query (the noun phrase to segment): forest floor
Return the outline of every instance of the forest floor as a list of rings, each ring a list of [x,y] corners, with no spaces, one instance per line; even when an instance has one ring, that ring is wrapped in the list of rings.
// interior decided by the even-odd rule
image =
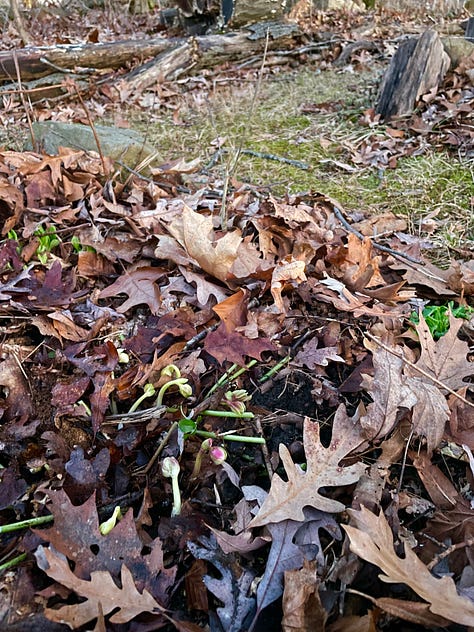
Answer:
[[[0,387],[0,546],[0,621],[2,630],[100,630],[140,632],[162,629],[226,631],[311,630],[466,629],[474,625],[473,533],[474,417],[472,345],[474,340],[474,155],[472,61],[451,70],[438,90],[422,101],[412,116],[385,124],[373,113],[381,81],[400,38],[434,27],[442,34],[457,32],[461,18],[437,21],[393,13],[299,15],[303,36],[293,56],[272,52],[251,62],[228,63],[131,95],[120,95],[120,70],[86,94],[32,103],[5,92],[0,160]],[[143,173],[126,171],[105,156],[71,147],[52,157],[24,150],[29,118],[138,129],[163,160]],[[79,20],[45,10],[31,13],[25,25],[39,45],[150,37],[160,28],[157,15],[131,17],[91,11]],[[345,45],[360,40],[376,42],[340,62]],[[11,25],[2,35],[5,50],[21,46]],[[309,41],[333,42],[307,52]]]

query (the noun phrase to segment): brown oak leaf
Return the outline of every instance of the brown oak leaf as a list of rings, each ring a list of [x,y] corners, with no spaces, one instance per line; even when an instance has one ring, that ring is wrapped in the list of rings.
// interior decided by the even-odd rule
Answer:
[[[90,581],[78,578],[70,569],[66,559],[55,554],[52,550],[40,546],[36,554],[39,565],[51,578],[75,592],[81,597],[85,597],[86,601],[76,604],[63,606],[58,609],[45,608],[45,616],[52,621],[65,623],[73,629],[77,629],[99,616],[106,615],[118,609],[110,618],[111,623],[126,623],[143,612],[156,612],[164,610],[146,589],[141,594],[135,585],[133,575],[124,564],[121,568],[121,589],[115,582],[108,571],[96,571],[92,573]]]
[[[111,285],[101,291],[98,298],[105,298],[117,296],[119,294],[127,294],[129,298],[120,306],[116,309],[120,313],[124,313],[133,307],[140,304],[147,304],[153,314],[157,314],[161,304],[159,287],[154,283],[166,274],[162,268],[157,268],[149,266],[144,266],[128,272],[121,276]]]
[[[345,504],[320,494],[320,488],[337,487],[351,484],[357,481],[365,470],[365,465],[361,462],[345,467],[340,465],[340,461],[360,443],[356,433],[351,436],[349,432],[343,432],[341,426],[347,423],[345,408],[341,405],[336,414],[333,427],[333,434],[330,446],[326,448],[321,444],[319,436],[319,424],[306,417],[304,421],[303,439],[307,463],[306,471],[294,463],[285,444],[280,444],[279,453],[288,477],[287,483],[277,474],[273,475],[270,491],[258,513],[248,526],[255,527],[288,519],[300,521],[305,520],[303,508],[309,506],[328,512],[339,512],[345,510]]]
[[[450,328],[438,341],[434,341],[428,326],[421,313],[419,323],[416,327],[421,345],[421,355],[415,366],[421,369],[452,390],[456,390],[466,386],[465,378],[474,375],[474,363],[468,361],[466,356],[469,352],[469,345],[464,341],[458,338],[458,333],[461,327],[466,321],[454,317],[450,311],[449,318]],[[419,377],[419,372],[410,369],[410,373]]]
[[[359,511],[349,510],[356,526],[342,525],[349,537],[351,550],[361,558],[379,567],[385,574],[380,576],[381,580],[388,583],[402,583],[408,586],[429,604],[430,612],[462,625],[474,626],[474,603],[458,594],[453,579],[446,575],[440,578],[435,577],[411,549],[406,546],[404,558],[397,557],[393,545],[393,536],[389,525],[382,512],[377,516],[364,507]]]

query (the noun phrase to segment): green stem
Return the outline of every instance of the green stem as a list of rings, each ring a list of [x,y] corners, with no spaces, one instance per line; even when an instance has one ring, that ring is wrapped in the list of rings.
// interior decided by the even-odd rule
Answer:
[[[228,441],[233,441],[252,444],[265,444],[265,439],[258,437],[250,437],[232,434],[228,434],[224,433],[220,434],[211,432],[196,430],[194,434],[202,437],[215,439],[216,438],[222,439]]]
[[[26,559],[27,555],[26,553],[21,554],[5,563],[0,565],[0,573],[7,570],[20,563]]]
[[[243,367],[239,368],[237,364],[234,364],[225,372],[208,392],[207,397],[214,393],[216,389],[222,386],[230,381],[234,380],[257,363],[256,359],[250,361]],[[238,369],[237,371],[234,370],[238,368]]]
[[[254,414],[250,412],[236,413],[237,412],[228,411],[206,410],[199,413],[199,417],[200,416],[226,417],[231,418],[252,419],[254,418]]]
[[[54,518],[51,514],[47,516],[44,516],[25,520],[20,522],[12,523],[0,526],[0,534],[12,532],[25,528],[34,527],[51,522],[52,522]]]
[[[171,386],[176,385],[182,385],[188,382],[187,378],[176,378],[165,383],[160,389],[157,397],[155,402],[155,406],[161,406],[163,403],[163,399],[166,392]]]
[[[288,355],[287,355],[275,365],[267,372],[259,378],[259,382],[262,383],[266,381],[272,377],[279,371],[283,368],[283,366],[289,362],[292,356]]]
[[[178,477],[173,476],[172,479],[173,506],[172,508],[171,517],[180,515],[181,511],[181,494],[179,486]]]

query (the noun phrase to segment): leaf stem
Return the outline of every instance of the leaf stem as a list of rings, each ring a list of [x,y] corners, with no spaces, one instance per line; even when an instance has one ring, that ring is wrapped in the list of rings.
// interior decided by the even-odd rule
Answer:
[[[258,437],[250,437],[239,435],[232,434],[228,433],[217,433],[199,430],[196,430],[193,434],[206,438],[210,438],[215,439],[219,438],[228,441],[234,441],[243,443],[256,444],[265,444],[265,439]]]
[[[51,522],[52,522],[54,518],[52,515],[48,515],[21,521],[0,526],[0,534],[8,533],[23,529],[24,528],[34,527]]]

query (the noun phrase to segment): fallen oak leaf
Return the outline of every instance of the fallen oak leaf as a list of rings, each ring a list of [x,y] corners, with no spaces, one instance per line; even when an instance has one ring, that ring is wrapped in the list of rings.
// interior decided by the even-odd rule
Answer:
[[[402,583],[408,586],[429,604],[429,610],[434,614],[459,624],[469,626],[474,626],[474,603],[458,594],[453,580],[447,576],[439,578],[434,577],[423,563],[410,548],[405,547],[405,557],[401,558],[396,555],[393,545],[393,536],[389,525],[382,512],[377,516],[363,506],[360,511],[348,510],[357,526],[342,525],[349,537],[351,551],[366,561],[379,567],[386,575],[380,575],[381,580],[387,583]]]
[[[212,217],[200,215],[184,204],[181,217],[172,222],[168,227],[169,232],[185,250],[188,255],[195,260],[200,268],[216,278],[224,282],[233,276],[231,269],[238,256],[238,250],[242,240],[241,232],[238,230],[226,232],[222,237],[216,238],[213,227]]]
[[[131,571],[123,564],[121,570],[121,588],[118,587],[109,572],[103,571],[92,571],[90,581],[78,578],[70,569],[67,561],[63,556],[59,556],[50,549],[40,545],[35,555],[39,566],[52,578],[56,581],[77,593],[81,597],[85,597],[86,601],[78,604],[61,606],[59,609],[45,608],[44,614],[49,620],[60,623],[65,623],[73,629],[78,629],[101,614],[106,615],[119,608],[117,612],[110,617],[110,623],[126,623],[143,612],[163,612],[164,608],[156,601],[146,589],[141,593],[137,589]]]
[[[121,276],[111,285],[103,289],[99,294],[99,298],[107,298],[116,296],[119,294],[127,294],[129,298],[120,306],[116,309],[120,313],[124,313],[133,307],[140,304],[147,304],[153,314],[157,314],[161,304],[160,288],[154,282],[163,277],[166,273],[165,269],[148,266],[144,266],[128,272]]]
[[[474,363],[468,361],[466,356],[470,352],[468,343],[458,337],[459,330],[466,321],[460,318],[455,318],[450,310],[449,315],[449,329],[438,341],[434,341],[428,326],[422,314],[419,317],[419,322],[416,327],[421,347],[421,354],[419,360],[415,363],[415,367],[420,369],[440,382],[449,389],[456,390],[466,386],[465,378],[474,375]],[[414,375],[418,372],[408,367],[407,372]]]
[[[307,463],[306,471],[294,463],[288,449],[284,444],[280,444],[279,452],[289,480],[284,482],[277,473],[273,475],[269,493],[255,518],[250,522],[249,527],[255,527],[289,519],[301,521],[305,520],[303,508],[309,506],[328,512],[342,512],[346,506],[338,501],[321,495],[319,489],[323,487],[338,487],[356,482],[367,468],[362,462],[345,467],[339,465],[340,461],[357,446],[348,433],[341,436],[338,426],[342,423],[345,412],[344,406],[340,406],[336,412],[331,443],[328,448],[324,448],[320,441],[320,426],[305,416],[303,432],[303,440]]]

